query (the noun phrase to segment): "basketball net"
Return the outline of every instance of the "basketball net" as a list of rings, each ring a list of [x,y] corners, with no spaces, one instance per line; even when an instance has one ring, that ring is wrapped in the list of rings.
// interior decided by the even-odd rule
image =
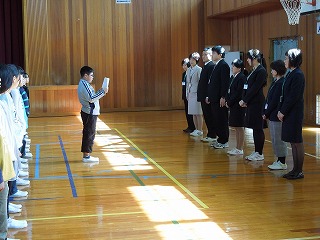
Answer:
[[[288,17],[288,21],[290,25],[294,25],[299,24],[299,22],[301,11],[302,4],[308,4],[314,6],[316,6],[316,0],[280,0],[281,3]]]
[[[281,3],[288,17],[288,21],[290,25],[294,25],[299,24],[300,15],[301,11],[301,2],[303,2],[303,0],[280,0]]]

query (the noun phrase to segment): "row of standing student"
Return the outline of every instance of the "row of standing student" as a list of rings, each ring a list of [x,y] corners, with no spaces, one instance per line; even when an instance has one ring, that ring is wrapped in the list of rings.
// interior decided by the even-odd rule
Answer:
[[[233,75],[229,78],[230,69],[224,60],[225,52],[224,47],[216,46],[211,49],[206,47],[202,53],[202,59],[205,64],[203,68],[197,66],[200,56],[197,52],[190,54],[188,59],[182,60],[182,65],[185,71],[182,78],[183,90],[182,96],[184,100],[188,127],[183,130],[193,136],[203,136],[202,125],[202,113],[208,129],[208,135],[200,139],[205,142],[211,142],[211,146],[217,149],[229,147],[228,143],[229,135],[228,124],[236,129],[236,148],[229,150],[228,155],[243,155],[244,127],[253,129],[253,135],[255,150],[244,158],[250,161],[264,161],[263,149],[265,140],[264,130],[267,126],[268,119],[273,149],[277,160],[267,167],[272,170],[286,170],[287,142],[291,143],[294,165],[293,170],[283,176],[288,179],[298,179],[304,177],[302,170],[304,154],[302,135],[304,75],[300,69],[302,62],[302,54],[300,49],[292,49],[286,52],[284,61],[278,60],[271,63],[271,72],[274,79],[269,89],[267,97],[264,97],[263,90],[267,82],[267,74],[265,61],[262,53],[257,49],[250,49],[247,54],[247,62],[253,69],[247,77],[243,72],[244,64],[240,59],[235,59],[232,63],[232,71]],[[285,79],[284,77],[288,68],[288,73]],[[228,108],[230,113],[228,118]]]
[[[8,229],[17,229],[26,228],[28,224],[26,220],[17,220],[12,218],[9,214],[14,213],[20,213],[22,210],[22,204],[15,204],[11,202],[17,198],[24,198],[28,196],[28,191],[19,190],[18,186],[26,187],[30,185],[30,181],[22,178],[29,176],[28,167],[28,159],[33,157],[30,151],[30,140],[27,134],[28,124],[28,117],[30,112],[29,99],[29,92],[26,86],[29,77],[21,67],[11,64],[0,64],[0,120],[1,124],[0,133],[0,163],[1,168],[0,175],[0,239],[7,239]]]

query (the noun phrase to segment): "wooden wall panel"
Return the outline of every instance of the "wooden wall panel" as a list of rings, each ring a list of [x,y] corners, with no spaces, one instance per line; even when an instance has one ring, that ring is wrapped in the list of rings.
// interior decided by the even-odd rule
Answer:
[[[77,114],[80,112],[81,106],[78,101],[77,90],[77,85],[62,85],[58,86],[36,86],[30,87],[30,107],[31,117],[44,116],[60,116],[72,114]]]
[[[270,11],[281,8],[280,0],[205,0],[210,8],[206,10],[207,16],[217,18],[231,18],[236,17],[242,15],[247,15],[248,13],[252,14],[253,13],[257,14],[261,12]]]
[[[32,73],[32,84],[39,85],[44,81],[44,82],[48,81],[49,77],[50,69],[49,70],[50,63],[49,58],[49,54],[48,50],[50,49],[48,41],[47,31],[48,27],[47,6],[47,1],[28,1],[28,5],[24,4],[24,24],[25,22],[24,31],[25,53],[25,62],[26,68],[28,72]],[[29,19],[26,21],[26,17]]]
[[[100,87],[104,76],[111,77],[110,90],[107,96],[101,100],[101,107],[102,111],[113,109],[148,108],[152,107],[169,108],[181,108],[183,103],[179,96],[181,91],[181,60],[194,51],[201,51],[205,44],[205,23],[204,4],[203,0],[177,0],[173,1],[161,0],[136,0],[129,4],[115,4],[115,0],[110,1],[100,0],[24,0],[24,9],[26,68],[31,77],[31,86],[68,85],[78,85],[80,67],[84,65],[92,66],[95,70],[95,86]]]

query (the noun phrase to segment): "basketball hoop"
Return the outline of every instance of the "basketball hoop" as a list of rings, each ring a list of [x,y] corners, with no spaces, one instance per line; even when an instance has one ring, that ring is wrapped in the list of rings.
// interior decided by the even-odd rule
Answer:
[[[316,5],[316,0],[280,0],[281,3],[288,17],[288,21],[290,25],[294,25],[299,24],[300,15],[301,11],[301,4],[308,4],[314,6]]]

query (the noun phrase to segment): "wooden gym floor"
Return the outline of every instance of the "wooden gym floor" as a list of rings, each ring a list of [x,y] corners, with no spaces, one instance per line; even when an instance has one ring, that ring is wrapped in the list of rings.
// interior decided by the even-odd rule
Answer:
[[[9,231],[9,237],[38,240],[45,239],[109,239],[168,240],[232,239],[236,240],[251,239],[320,239],[320,193],[319,189],[320,171],[320,128],[304,128],[305,162],[304,168],[305,179],[290,181],[280,177],[286,171],[269,171],[267,166],[274,161],[268,130],[266,129],[265,160],[260,162],[249,162],[238,156],[227,156],[226,149],[214,150],[197,138],[190,137],[181,131],[186,127],[183,111],[159,111],[155,112],[134,112],[102,114],[99,118],[93,156],[100,157],[100,164],[83,164],[80,150],[82,126],[81,120],[78,116],[47,118],[30,118],[28,133],[31,139],[31,150],[34,157],[29,163],[29,167],[31,186],[23,189],[29,192],[28,198],[14,201],[23,205],[23,212],[12,216],[16,219],[28,219],[27,229]],[[251,132],[246,130],[245,154],[249,154],[254,150]],[[235,132],[230,130],[230,148],[235,146]],[[291,149],[288,161],[289,170],[292,166]]]

